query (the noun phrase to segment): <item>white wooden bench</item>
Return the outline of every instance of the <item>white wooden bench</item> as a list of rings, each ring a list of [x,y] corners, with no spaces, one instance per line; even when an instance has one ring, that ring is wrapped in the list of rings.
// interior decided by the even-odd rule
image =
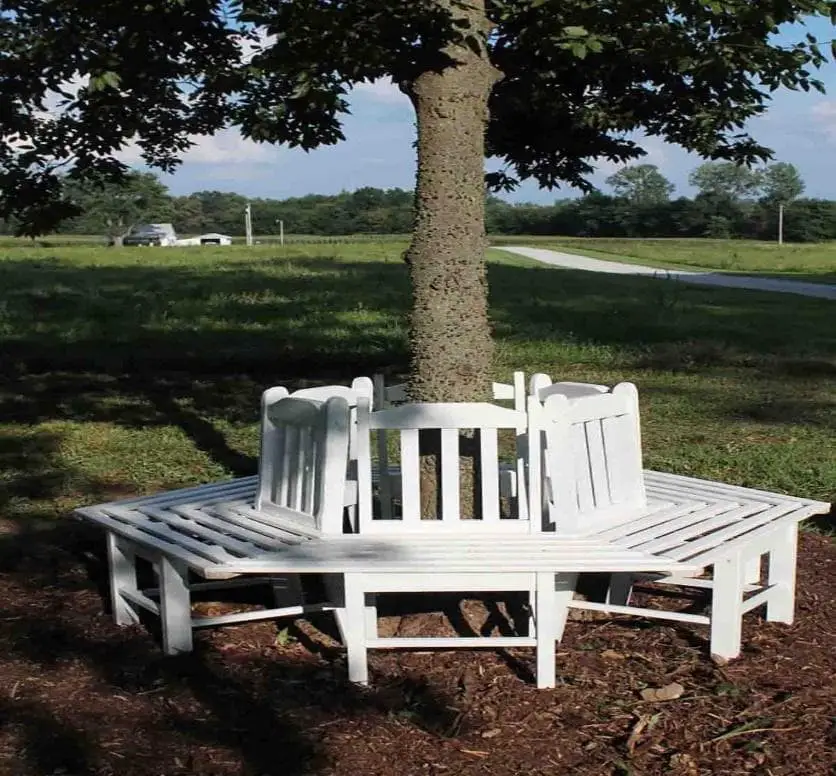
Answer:
[[[453,648],[537,646],[537,686],[552,687],[555,681],[555,645],[561,636],[577,573],[600,570],[627,572],[664,568],[687,574],[690,567],[664,557],[615,547],[608,542],[544,534],[528,519],[530,507],[524,482],[507,515],[500,510],[500,465],[498,453],[498,430],[536,441],[539,435],[528,436],[529,422],[526,413],[485,403],[467,404],[408,404],[371,413],[363,399],[357,404],[359,510],[357,535],[330,536],[257,558],[244,558],[222,567],[218,572],[274,573],[278,570],[339,575],[343,588],[334,593],[338,623],[347,650],[349,679],[362,683],[368,682],[367,650],[374,648]],[[512,636],[381,638],[378,633],[375,594],[391,592],[437,592],[441,591],[507,592],[522,591],[528,594],[531,614],[528,633]],[[397,478],[398,501],[387,511],[372,508],[372,436],[379,432],[396,436],[400,464],[388,476]],[[432,515],[422,515],[419,434],[438,431],[440,438],[439,510]],[[472,519],[465,516],[466,483],[461,481],[461,432],[472,431],[479,511]]]
[[[537,648],[537,682],[540,687],[554,686],[554,645],[561,637],[577,574],[599,564],[647,565],[649,555],[631,557],[611,555],[606,543],[586,545],[577,557],[571,538],[544,535],[530,517],[531,505],[523,477],[504,511],[500,501],[509,497],[501,488],[504,468],[499,460],[499,432],[503,429],[517,439],[517,458],[532,456],[532,449],[520,450],[520,439],[529,449],[539,445],[539,434],[533,433],[527,413],[484,403],[416,404],[358,414],[361,494],[370,492],[370,455],[363,448],[374,432],[397,436],[400,464],[397,470],[400,510],[374,513],[370,501],[360,500],[359,531],[361,537],[394,537],[411,552],[428,547],[429,556],[407,574],[392,574],[373,566],[363,574],[346,574],[346,605],[354,631],[347,638],[350,678],[361,682],[367,679],[366,650],[370,648],[491,647],[535,644]],[[423,591],[528,592],[531,616],[528,635],[498,637],[382,639],[378,636],[373,593]],[[433,515],[422,515],[422,486],[419,439],[427,431],[440,435],[437,507]],[[472,450],[470,483],[462,481],[462,432],[470,434],[469,446]],[[478,493],[479,514],[469,517],[463,505],[469,487]],[[668,564],[669,559],[657,555],[656,561]],[[360,607],[365,607],[366,617],[359,618]],[[558,577],[547,572],[554,567]]]
[[[333,397],[323,404],[309,399],[282,397],[267,409],[272,431],[260,477],[84,508],[77,513],[107,530],[114,616],[118,624],[135,623],[142,608],[161,616],[164,649],[168,654],[191,650],[192,628],[333,609],[348,651],[350,678],[367,681],[366,650],[373,647],[427,646],[426,640],[393,641],[377,637],[373,599],[366,595],[389,590],[527,590],[532,597],[535,629],[526,636],[479,639],[451,638],[432,642],[437,647],[536,645],[539,686],[554,686],[554,643],[560,637],[576,574],[584,571],[690,573],[693,567],[664,557],[624,548],[602,540],[531,534],[526,516],[529,506],[523,497],[514,520],[501,519],[497,508],[499,471],[496,453],[496,428],[504,423],[514,430],[527,423],[526,414],[491,406],[410,406],[370,415],[363,399],[357,403],[359,482],[359,535],[343,535],[344,484],[349,447],[351,410],[343,397]],[[273,580],[279,575],[305,573],[332,576],[332,600],[311,606],[306,604],[209,618],[191,618],[190,592],[201,587]],[[381,521],[371,512],[371,461],[368,428],[390,427],[405,435],[400,470],[406,496],[398,520]],[[441,521],[421,521],[415,508],[417,429],[441,428],[447,470],[456,474],[443,480]],[[482,469],[482,512],[480,520],[461,520],[455,483],[458,476],[457,434],[460,426],[482,428],[479,447],[483,458],[494,463]],[[157,570],[160,582],[158,590],[138,589],[136,558],[146,558]],[[208,581],[192,583],[192,573]]]
[[[195,618],[191,612],[191,591],[254,584],[280,585],[284,580],[251,577],[230,579],[238,574],[227,565],[318,537],[323,532],[341,532],[350,424],[348,403],[339,396],[324,403],[291,397],[273,404],[270,470],[260,478],[252,477],[145,497],[80,508],[74,514],[106,529],[113,617],[118,625],[138,623],[141,608],[160,617],[165,654],[191,651],[193,628],[279,617],[334,608],[327,604],[296,604],[265,610]],[[140,589],[137,577],[137,557],[150,562],[157,573],[158,587]],[[193,582],[193,575],[216,581]]]
[[[544,461],[532,464],[532,499],[545,504],[546,529],[567,535],[601,538],[627,548],[680,560],[699,567],[699,574],[666,576],[660,582],[711,590],[711,610],[709,616],[630,606],[629,599],[634,575],[617,575],[613,578],[607,603],[572,601],[572,607],[710,625],[710,653],[725,659],[737,657],[741,649],[742,616],[765,603],[767,620],[789,623],[793,620],[798,522],[831,509],[827,503],[737,486],[642,469],[638,398],[635,386],[623,382],[610,392],[567,390],[541,382],[530,400],[529,412],[544,429]],[[768,558],[768,577],[761,579],[763,557]],[[542,481],[547,485],[542,496],[536,492]],[[534,476],[534,471],[543,471],[543,477]],[[701,576],[711,570],[711,578]]]

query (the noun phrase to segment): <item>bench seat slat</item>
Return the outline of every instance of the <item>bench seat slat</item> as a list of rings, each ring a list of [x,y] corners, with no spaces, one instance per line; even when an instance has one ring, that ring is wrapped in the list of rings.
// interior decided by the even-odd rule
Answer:
[[[237,556],[223,547],[218,540],[223,538],[212,531],[206,538],[210,541],[203,541],[189,536],[167,523],[150,519],[146,514],[132,512],[127,509],[113,508],[108,511],[108,516],[114,520],[130,526],[152,537],[180,546],[217,563],[222,563]],[[206,533],[199,530],[194,532],[200,536]]]
[[[184,505],[193,503],[202,504],[233,499],[237,497],[247,498],[252,493],[256,492],[258,476],[250,476],[243,478],[200,486],[189,487],[141,497],[114,501],[106,504],[119,504],[124,506],[145,505],[160,505],[175,503]]]
[[[721,529],[738,524],[753,513],[753,508],[732,504],[727,508],[722,508],[718,514],[708,518],[703,518],[692,516],[690,520],[683,518],[678,521],[678,525],[667,525],[663,528],[671,530],[643,541],[631,536],[631,546],[636,547],[652,553],[664,552],[701,538],[710,536]]]
[[[282,532],[274,527],[237,515],[234,510],[235,506],[242,506],[247,509],[247,504],[236,504],[229,508],[221,508],[222,514],[215,514],[213,510],[207,509],[186,508],[172,507],[171,511],[185,518],[193,520],[198,523],[225,533],[233,537],[244,540],[265,548],[278,547],[283,543],[280,537]]]
[[[234,536],[229,526],[224,526],[220,520],[214,520],[204,512],[195,509],[198,517],[194,518],[183,516],[172,510],[157,509],[152,507],[135,514],[145,515],[167,525],[178,533],[195,536],[217,545],[229,551],[247,556],[257,552],[271,549],[270,545],[258,540],[254,541]],[[122,510],[114,509],[112,514],[122,517]]]
[[[178,543],[174,543],[161,537],[153,536],[132,526],[113,518],[106,514],[97,512],[90,508],[83,508],[77,511],[82,516],[124,538],[153,555],[165,555],[181,562],[191,569],[204,576],[212,569],[212,579],[224,578],[224,574],[220,569],[218,562],[195,552],[191,552]]]
[[[784,502],[792,502],[807,505],[826,506],[825,503],[790,495],[781,494],[748,487],[739,486],[687,476],[649,470],[644,470],[646,482],[662,485],[669,484],[683,485],[689,492],[693,492],[696,488],[703,488],[708,492],[716,493],[717,495],[733,499],[736,493],[745,498],[751,499],[758,497],[770,501],[778,500]]]

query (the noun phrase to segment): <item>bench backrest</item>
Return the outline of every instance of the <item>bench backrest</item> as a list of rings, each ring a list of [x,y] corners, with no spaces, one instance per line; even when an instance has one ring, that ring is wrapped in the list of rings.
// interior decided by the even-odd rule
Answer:
[[[373,378],[374,388],[373,401],[372,405],[374,410],[384,409],[408,401],[407,385],[403,383],[386,386],[383,375],[377,374]],[[523,372],[515,372],[513,376],[514,380],[510,383],[492,382],[492,396],[495,401],[514,401],[514,409],[525,412],[525,388]]]
[[[380,483],[390,482],[386,493],[381,487],[381,502],[391,499],[399,502],[399,508],[389,510],[384,502],[379,514],[374,516],[370,500],[362,499],[359,510],[359,529],[361,533],[457,531],[529,531],[527,491],[523,480],[506,512],[508,519],[502,513],[500,503],[500,463],[498,446],[499,430],[508,429],[518,436],[527,432],[528,418],[526,413],[486,403],[413,403],[371,412],[358,409],[359,462],[361,467],[359,489],[361,494],[371,493],[371,445],[373,436],[380,433],[393,436],[399,451],[399,466],[381,472]],[[422,489],[420,435],[437,431],[439,456],[438,511],[434,519],[422,519]],[[461,465],[462,455],[462,432],[472,432],[471,448],[474,474],[467,473],[467,480],[463,482]],[[461,506],[471,482],[476,491],[475,502],[481,507],[475,519],[463,518]],[[392,485],[392,478],[397,479],[396,487]]]
[[[549,392],[542,403],[533,395],[529,400],[530,421],[542,430],[542,462],[537,465],[543,476],[531,480],[532,502],[541,501],[545,506],[545,530],[583,533],[628,520],[647,505],[643,476],[637,387],[630,383],[621,383],[607,393],[588,393],[572,398],[561,392]],[[544,483],[542,494],[537,493],[540,483]]]
[[[526,495],[525,488],[518,490],[516,483],[525,483],[527,475],[528,445],[527,427],[522,427],[517,431],[516,440],[517,453],[515,466],[511,470],[503,469],[501,487],[504,492],[514,491],[514,498]],[[526,413],[526,401],[525,378],[523,371],[515,371],[513,375],[513,383],[492,382],[492,395],[494,401],[511,401],[515,411]],[[408,400],[407,387],[405,383],[386,386],[383,375],[375,374],[373,380],[374,390],[372,408],[377,411],[400,405]],[[385,429],[380,429],[375,436],[375,451],[377,456],[378,468],[382,475],[389,469],[389,435]],[[385,475],[379,479],[380,501],[383,518],[391,518],[392,501],[391,484]]]
[[[322,533],[341,533],[350,423],[350,409],[345,397],[333,396],[325,401],[296,397],[272,388],[262,396],[262,429],[256,509],[294,522]]]
[[[295,397],[323,401],[335,396],[344,398],[350,407],[351,419],[349,438],[349,457],[347,475],[348,479],[356,479],[357,473],[356,469],[357,451],[356,414],[358,401],[361,397],[366,398],[370,403],[374,390],[373,383],[370,377],[358,377],[353,380],[350,386],[340,385],[333,385],[315,386],[296,390],[290,394],[285,387],[278,386],[267,389],[262,395],[261,406],[261,438],[264,438],[266,419],[266,408],[276,401],[288,395]]]
[[[543,373],[535,373],[529,380],[529,394],[537,397],[542,403],[550,395],[558,393],[571,399],[608,392],[609,390],[607,386],[596,384],[565,381],[553,383],[550,377]]]

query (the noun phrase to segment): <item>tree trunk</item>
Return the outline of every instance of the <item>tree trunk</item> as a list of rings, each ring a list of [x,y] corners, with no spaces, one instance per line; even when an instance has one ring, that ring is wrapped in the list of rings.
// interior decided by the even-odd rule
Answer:
[[[501,75],[491,63],[484,45],[478,52],[462,43],[450,45],[446,52],[456,63],[440,71],[425,71],[410,84],[409,95],[416,110],[418,135],[418,162],[416,188],[416,218],[412,241],[406,256],[410,267],[413,293],[410,333],[411,356],[410,397],[417,401],[475,401],[489,398],[493,349],[487,310],[484,161],[488,101],[492,88]],[[484,0],[471,0],[467,7],[454,6],[452,0],[438,0],[439,5],[452,10],[454,17],[467,21],[470,31],[488,31],[489,25]]]
[[[445,50],[454,63],[444,69],[424,72],[410,84],[409,93],[417,115],[418,141],[417,145],[416,218],[412,240],[405,258],[410,267],[413,295],[410,331],[411,369],[408,393],[413,401],[439,402],[488,400],[490,392],[493,346],[487,308],[484,159],[489,96],[501,73],[492,65],[480,33],[486,34],[490,27],[483,0],[472,0],[465,8],[448,0],[438,0],[471,34],[478,45],[452,44]],[[440,436],[437,432],[421,434],[421,516],[430,519],[438,515]],[[461,444],[461,507],[463,515],[476,516],[479,510],[474,479],[479,475],[473,459],[473,439]]]

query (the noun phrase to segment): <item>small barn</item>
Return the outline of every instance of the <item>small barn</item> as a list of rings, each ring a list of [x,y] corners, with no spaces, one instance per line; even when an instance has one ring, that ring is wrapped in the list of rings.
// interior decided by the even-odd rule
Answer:
[[[181,239],[177,241],[177,245],[186,246],[211,245],[232,245],[232,236],[216,233],[207,233],[193,237]]]

